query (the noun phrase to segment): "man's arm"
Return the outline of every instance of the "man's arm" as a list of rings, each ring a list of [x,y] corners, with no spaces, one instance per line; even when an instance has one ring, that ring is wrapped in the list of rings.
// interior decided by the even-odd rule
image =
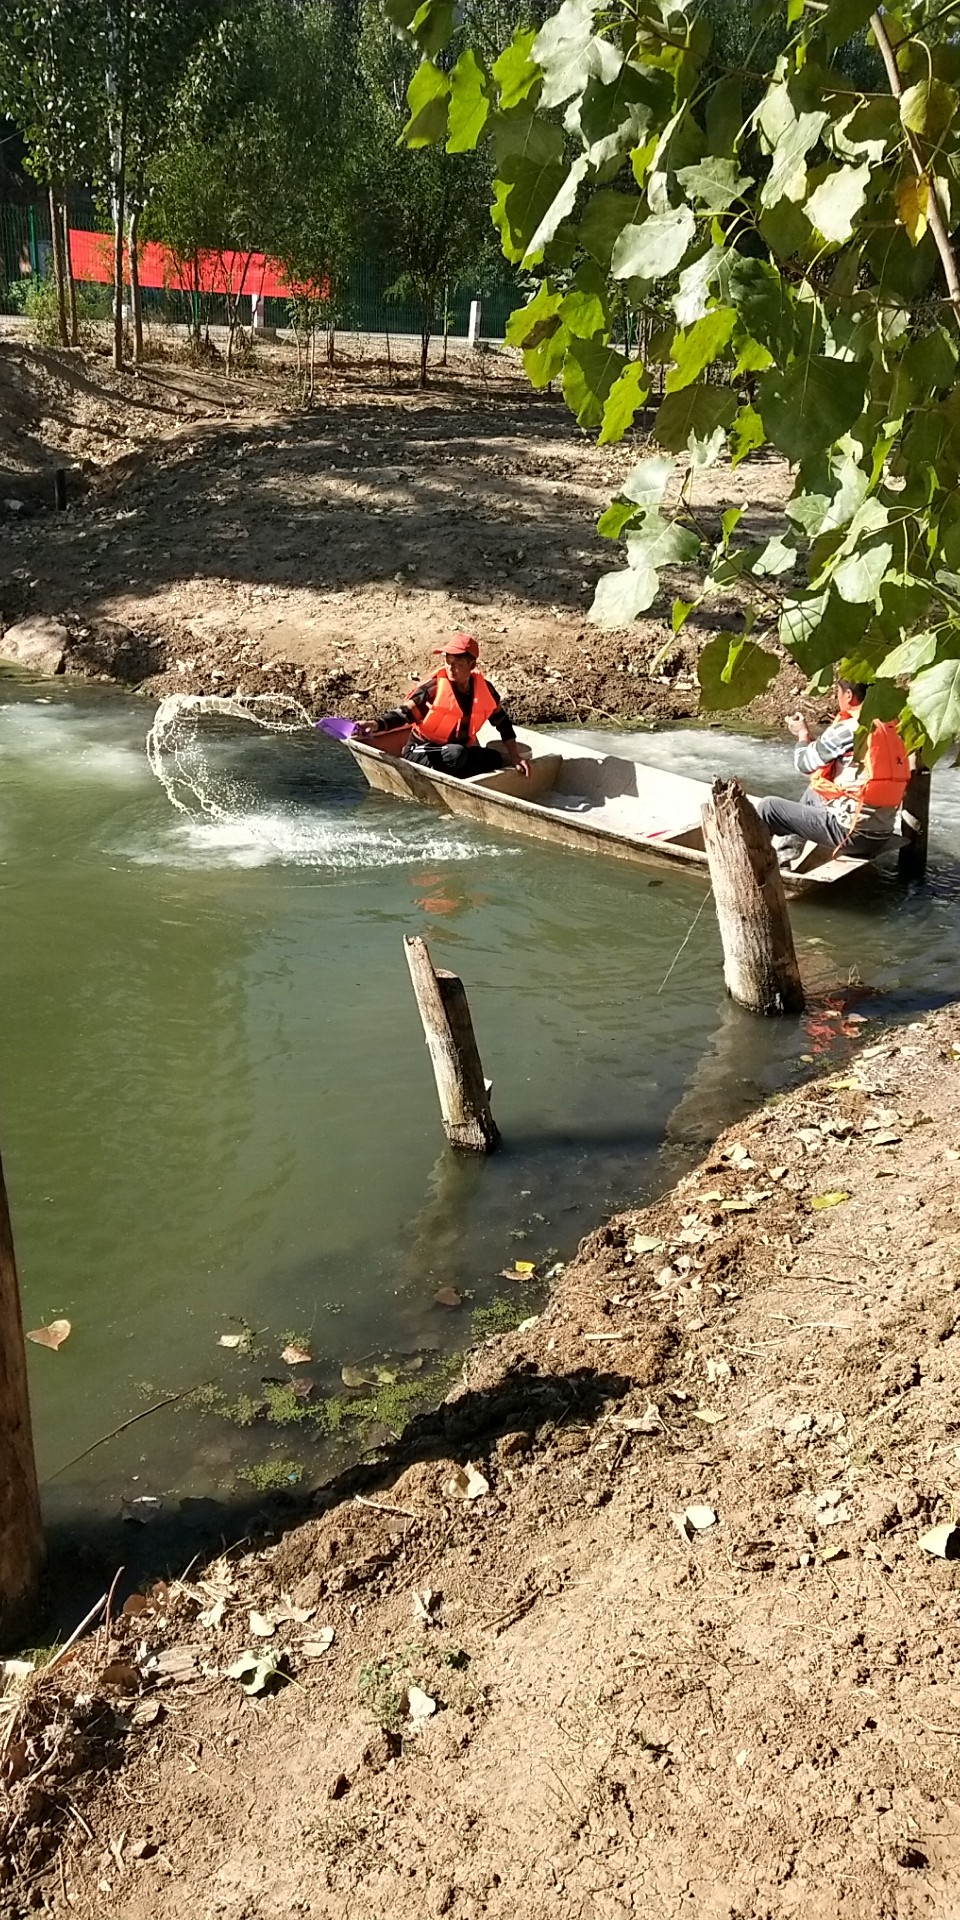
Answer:
[[[827,726],[818,738],[801,741],[795,752],[795,765],[798,772],[809,775],[821,768],[849,757],[852,752],[856,731],[856,721],[839,719]]]

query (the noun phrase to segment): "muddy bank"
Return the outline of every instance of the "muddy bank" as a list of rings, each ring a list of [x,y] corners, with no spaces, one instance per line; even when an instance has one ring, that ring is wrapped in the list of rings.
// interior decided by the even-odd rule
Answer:
[[[621,1216],[586,1242],[535,1323],[477,1349],[446,1406],[414,1423],[384,1462],[342,1478],[319,1495],[316,1517],[251,1549],[248,1540],[148,1596],[83,1652],[44,1722],[44,1681],[29,1696],[7,1806],[13,1864],[5,1911],[123,1915],[125,1920],[347,1914],[484,1916],[783,1916],[904,1920],[954,1912],[958,1853],[957,1560],[924,1551],[923,1535],[953,1518],[960,1487],[955,1411],[960,1383],[960,1124],[957,1119],[960,1020],[949,1010],[897,1031],[870,1032],[852,1065],[776,1101],[721,1138],[705,1160],[654,1208]]]
[[[626,633],[602,634],[585,621],[596,581],[615,561],[615,549],[595,534],[596,519],[644,447],[641,433],[623,447],[599,449],[577,429],[560,398],[531,392],[512,354],[457,352],[424,395],[371,356],[347,350],[309,413],[292,407],[290,355],[265,353],[235,382],[167,355],[135,375],[114,376],[102,355],[39,352],[22,339],[0,339],[2,498],[21,502],[16,512],[0,508],[0,629],[31,616],[55,617],[67,627],[66,669],[142,687],[145,693],[278,690],[294,694],[311,710],[367,717],[388,707],[432,666],[432,650],[459,628],[477,633],[488,670],[522,722],[673,720],[697,713],[696,652],[723,622],[717,613],[693,615],[678,639],[671,631],[669,595]],[[781,462],[758,460],[704,475],[700,508],[709,524],[730,504],[746,508],[742,527],[760,538],[770,531],[787,483]],[[63,463],[70,467],[70,507],[63,515],[40,509],[34,491]],[[787,668],[754,717],[776,716],[796,699],[801,677]]]

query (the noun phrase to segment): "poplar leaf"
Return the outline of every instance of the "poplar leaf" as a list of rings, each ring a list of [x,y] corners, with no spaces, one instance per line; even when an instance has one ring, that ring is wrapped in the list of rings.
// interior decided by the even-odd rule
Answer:
[[[631,471],[620,490],[627,499],[644,508],[659,507],[674,471],[674,461],[663,454],[640,461]]]
[[[748,703],[766,688],[779,670],[780,660],[765,649],[739,635],[722,633],[701,650],[697,668],[703,706],[709,711],[728,711]]]
[[[867,164],[858,168],[844,167],[824,179],[806,201],[804,210],[809,220],[827,243],[842,244],[852,236],[856,218],[863,206],[872,173]]]
[[[897,190],[897,206],[899,219],[906,230],[912,244],[917,247],[928,227],[929,183],[926,175],[909,174],[900,184]]]
[[[550,290],[549,282],[545,281],[540,284],[534,297],[523,307],[514,310],[509,317],[504,331],[507,344],[520,348],[534,347],[554,332],[559,324],[558,313],[564,297],[560,292]]]
[[[856,603],[875,602],[893,554],[892,544],[883,542],[868,550],[853,553],[839,565],[833,577],[833,584],[843,601]]]
[[[597,533],[605,539],[618,539],[625,527],[635,520],[638,510],[634,504],[628,501],[616,500],[606,509],[597,522]]]
[[[758,407],[765,429],[776,446],[792,462],[798,463],[828,447],[852,427],[863,409],[866,378],[865,367],[831,357],[815,355],[792,364],[784,373],[771,371],[758,382]]]
[[[641,224],[625,227],[613,247],[610,269],[613,278],[653,280],[667,276],[678,266],[695,235],[696,221],[692,209],[683,206],[667,213],[648,216]]]
[[[544,249],[553,238],[560,224],[573,210],[580,184],[588,168],[588,161],[585,155],[575,161],[570,169],[564,182],[543,213],[527,245],[522,264],[533,265],[542,255]]]
[[[402,138],[408,147],[418,149],[436,144],[446,137],[450,85],[448,77],[438,70],[429,59],[425,59],[412,77],[407,94],[410,117],[403,129]]]
[[[57,1351],[71,1334],[71,1322],[66,1319],[59,1319],[41,1327],[27,1332],[25,1337],[33,1343]]]
[[[684,601],[678,598],[674,600],[671,613],[671,626],[674,634],[679,633],[690,614],[698,603]]]
[[[902,124],[907,131],[932,141],[939,139],[954,119],[960,99],[955,88],[941,79],[928,77],[904,90],[900,100],[900,116]]]
[[[833,1190],[811,1196],[809,1203],[814,1210],[824,1210],[833,1208],[849,1201],[851,1196],[846,1190]]]
[[[752,177],[740,174],[736,160],[711,155],[698,164],[678,169],[677,178],[687,197],[711,212],[725,211],[752,183]]]
[[[694,382],[703,370],[715,361],[729,341],[736,321],[736,314],[731,307],[710,310],[686,332],[675,336],[670,352],[673,363],[666,381],[666,393],[677,391]]]
[[[761,191],[761,202],[764,207],[771,207],[784,198],[794,202],[802,201],[805,194],[807,175],[806,156],[816,144],[829,116],[824,111],[804,113],[787,125],[774,147],[771,169]]]
[[[649,377],[641,361],[629,362],[611,387],[605,402],[599,444],[604,445],[619,441],[633,424],[636,413],[646,402],[650,391]],[[597,530],[606,532],[601,522]]]
[[[665,521],[656,511],[647,515],[640,529],[627,535],[626,545],[631,567],[651,567],[657,569],[663,566],[681,564],[696,559],[701,542],[696,534],[675,522]]]
[[[541,106],[546,109],[561,105],[582,88],[584,80],[583,60],[593,36],[593,24],[597,0],[565,0],[563,4],[538,32],[533,45],[533,56],[542,70],[545,78]]]
[[[727,390],[704,383],[694,383],[677,392],[667,394],[660,406],[654,428],[655,437],[660,444],[672,451],[679,452],[686,448],[692,435],[701,440],[730,425],[737,410],[736,396]]]
[[[499,176],[494,182],[494,200],[490,218],[500,230],[503,250],[507,258],[517,265],[528,255],[531,239],[565,184],[564,167],[551,161],[538,161],[519,154],[508,154],[501,163]]]
[[[960,737],[960,660],[950,658],[920,673],[912,682],[909,691],[910,707],[934,744],[945,743]]]
[[[597,584],[589,616],[594,623],[606,629],[613,630],[629,626],[639,613],[647,610],[655,599],[660,586],[657,574],[650,568],[627,567],[602,576]]]
[[[475,149],[488,119],[491,109],[490,91],[486,77],[472,49],[467,49],[459,58],[450,76],[450,90],[446,149],[448,153],[461,153]]]
[[[564,399],[581,427],[598,427],[603,419],[605,403],[613,385],[627,364],[617,350],[599,336],[589,340],[570,339],[564,367],[563,380]]]
[[[936,657],[938,637],[935,632],[928,630],[912,636],[893,649],[875,669],[879,679],[894,679],[904,675],[914,674],[931,665]]]
[[[710,247],[679,274],[678,291],[672,302],[675,316],[680,326],[687,326],[698,320],[707,312],[710,293],[714,280],[718,277],[718,270],[725,257],[725,249],[715,245]]]
[[[531,55],[537,36],[536,29],[517,29],[510,43],[493,64],[492,75],[500,90],[499,106],[502,112],[506,112],[526,101],[542,79],[542,71]]]

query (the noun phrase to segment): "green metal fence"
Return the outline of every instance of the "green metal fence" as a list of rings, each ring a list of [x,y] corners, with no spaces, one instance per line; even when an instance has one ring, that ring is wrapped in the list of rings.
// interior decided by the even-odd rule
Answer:
[[[47,277],[51,267],[50,211],[45,201],[30,203],[0,202],[0,313],[21,313],[28,286]],[[378,261],[359,261],[351,275],[335,320],[339,331],[416,336],[422,329],[418,304],[396,292],[389,273]],[[481,299],[481,334],[485,339],[502,340],[508,315],[525,297],[516,277],[508,268],[497,266],[489,270],[478,285],[457,283],[445,289],[432,318],[432,333],[466,336],[472,299]],[[143,291],[144,318],[160,325],[188,325],[195,318],[193,296],[176,290],[148,288]],[[78,196],[68,207],[71,227],[98,232],[103,223],[91,198]],[[222,295],[200,295],[198,317],[202,326],[226,325],[228,305]],[[267,299],[263,318],[268,327],[284,328],[291,323],[286,301]]]

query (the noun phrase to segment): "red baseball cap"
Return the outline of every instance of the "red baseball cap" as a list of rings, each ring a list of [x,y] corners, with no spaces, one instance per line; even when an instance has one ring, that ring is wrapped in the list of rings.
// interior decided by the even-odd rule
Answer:
[[[437,654],[447,656],[456,655],[467,655],[476,661],[479,654],[479,644],[475,638],[465,633],[459,632],[453,635],[450,643],[443,647],[433,651]]]

